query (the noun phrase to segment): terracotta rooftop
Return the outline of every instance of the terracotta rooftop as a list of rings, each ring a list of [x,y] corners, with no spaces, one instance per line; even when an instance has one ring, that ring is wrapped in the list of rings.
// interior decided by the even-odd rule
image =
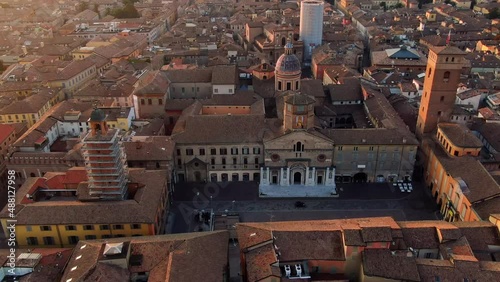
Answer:
[[[499,195],[500,195],[500,186],[499,186],[480,162],[471,156],[453,157],[449,156],[447,152],[445,152],[441,145],[434,139],[428,139],[424,142],[433,142],[433,151],[439,161],[450,176],[456,178],[461,178],[467,186],[469,190],[468,194],[466,196],[471,203],[475,205],[475,202]]]
[[[204,281],[220,281],[224,276],[228,263],[228,243],[229,237],[227,231],[216,231],[214,232],[205,232],[124,238],[117,238],[102,240],[80,241],[76,247],[61,280],[84,281],[129,281],[133,275],[143,272],[149,272],[148,281],[177,281],[181,282]],[[130,259],[125,268],[106,263],[103,254],[103,250],[106,244],[113,244],[116,243],[124,243],[129,244],[131,258],[135,256],[141,256],[141,260],[132,264]]]
[[[454,46],[432,46],[428,48],[433,51],[435,53],[439,55],[465,55],[466,53],[458,48]]]
[[[82,202],[72,198],[61,201],[40,201],[21,205],[21,201],[26,198],[26,194],[36,186],[43,185],[39,181],[45,182],[44,178],[29,178],[20,189],[17,194],[18,209],[16,215],[19,224],[24,224],[28,225],[33,224],[95,224],[128,223],[132,222],[143,223],[155,223],[157,209],[160,204],[161,197],[167,181],[165,171],[148,171],[141,169],[130,169],[130,183],[137,183],[141,185],[135,195],[134,199],[120,201],[102,202]],[[1,218],[7,214],[5,208],[0,214]]]
[[[418,269],[414,257],[398,256],[392,255],[390,250],[386,249],[365,249],[363,252],[363,273],[368,276],[382,277],[382,278],[406,281],[421,281]]]
[[[483,145],[481,141],[466,127],[460,124],[450,123],[438,123],[438,127],[443,133],[450,142],[456,146],[464,148],[481,148]]]

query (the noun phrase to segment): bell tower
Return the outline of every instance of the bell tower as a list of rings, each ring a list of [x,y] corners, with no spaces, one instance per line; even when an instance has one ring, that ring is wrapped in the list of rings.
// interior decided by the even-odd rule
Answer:
[[[444,122],[448,121],[452,113],[455,103],[457,86],[460,81],[460,76],[465,58],[464,57],[466,53],[456,47],[447,45],[448,46],[438,46],[430,47],[424,82],[423,93],[421,100],[417,122],[416,134],[419,139],[424,135],[436,131],[438,122]]]
[[[284,125],[286,130],[306,130],[314,127],[314,105],[316,101],[313,97],[304,94],[298,93],[291,93],[284,97]]]

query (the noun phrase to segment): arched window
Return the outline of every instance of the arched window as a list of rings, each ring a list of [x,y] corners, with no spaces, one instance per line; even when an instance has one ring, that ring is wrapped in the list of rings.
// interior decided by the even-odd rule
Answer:
[[[304,143],[303,145],[300,141],[295,144],[294,145],[294,152],[303,152],[304,150]]]
[[[449,60],[449,58],[447,56],[445,61],[448,62]]]
[[[451,62],[454,62],[454,57],[452,57]]]
[[[447,70],[444,74],[443,78],[444,82],[448,82],[450,77],[450,72],[448,71]]]
[[[281,42],[283,47],[284,45],[285,47],[286,42],[286,38],[284,37],[283,36]]]

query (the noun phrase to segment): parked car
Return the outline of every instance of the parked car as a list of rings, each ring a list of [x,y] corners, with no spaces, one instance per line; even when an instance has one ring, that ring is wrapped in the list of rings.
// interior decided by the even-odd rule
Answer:
[[[295,207],[298,208],[305,208],[306,206],[306,204],[304,202],[300,201],[296,201],[295,203]]]

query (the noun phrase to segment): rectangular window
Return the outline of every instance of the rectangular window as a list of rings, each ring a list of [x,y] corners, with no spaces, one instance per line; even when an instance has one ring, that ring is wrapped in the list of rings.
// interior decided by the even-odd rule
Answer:
[[[85,240],[93,240],[97,239],[96,235],[85,235]]]
[[[200,148],[199,151],[199,155],[205,155],[205,149],[204,148]]]
[[[141,229],[141,224],[131,224],[131,227],[129,228],[134,229]]]
[[[77,236],[68,236],[68,240],[69,244],[77,244],[79,240],[79,237]]]
[[[233,165],[236,165],[237,163],[237,158],[233,158],[232,161],[233,161]]]
[[[338,151],[342,151],[343,150],[343,146],[339,146],[338,149]]]
[[[374,147],[372,146],[370,146],[369,149],[369,151],[374,151]]]
[[[76,231],[77,229],[75,225],[67,225],[69,226],[65,226],[66,231]]]
[[[214,88],[214,93],[218,93],[218,89],[216,88]]]
[[[253,154],[260,154],[260,147],[254,147],[253,150]]]
[[[38,238],[36,237],[27,237],[27,245],[38,245]]]
[[[215,165],[215,158],[212,158],[211,161],[211,165]]]
[[[244,157],[243,162],[245,165],[248,164],[248,158],[246,157]]]
[[[109,230],[109,225],[100,225],[100,230]]]
[[[191,156],[194,154],[193,149],[186,149],[186,155]]]
[[[225,148],[220,148],[220,155],[227,155],[227,149]]]
[[[354,151],[358,151],[358,147],[354,147],[353,150]]]
[[[158,102],[159,105],[163,105],[163,103],[162,99],[159,99]]]
[[[141,105],[145,105],[145,100],[143,99],[141,99]]]
[[[216,155],[217,153],[216,154],[216,149],[214,148],[212,148],[210,149],[211,155]]]
[[[152,99],[148,99],[148,105],[152,105]]]
[[[50,237],[43,237],[44,245],[55,245],[55,241],[54,238],[49,236]]]
[[[101,238],[104,239],[111,238],[111,235],[102,235]]]
[[[234,155],[238,155],[238,148],[231,148],[231,154]]]
[[[32,226],[26,226],[26,230],[27,232],[31,232],[32,230]]]
[[[180,156],[181,154],[181,150],[179,149],[177,149],[177,156]]]
[[[222,158],[221,161],[222,161],[222,165],[226,165],[226,158]]]
[[[247,155],[249,154],[249,148],[248,147],[244,147],[243,149],[242,147],[242,154]]]
[[[259,159],[257,156],[254,160],[254,162],[255,164],[259,164]]]
[[[85,230],[94,230],[94,226],[92,225],[84,225],[83,228]]]
[[[121,224],[115,224],[114,226],[113,224],[113,229],[116,230],[123,230],[124,228],[125,227]]]
[[[40,226],[40,230],[43,231],[51,231],[52,230],[51,226]]]

